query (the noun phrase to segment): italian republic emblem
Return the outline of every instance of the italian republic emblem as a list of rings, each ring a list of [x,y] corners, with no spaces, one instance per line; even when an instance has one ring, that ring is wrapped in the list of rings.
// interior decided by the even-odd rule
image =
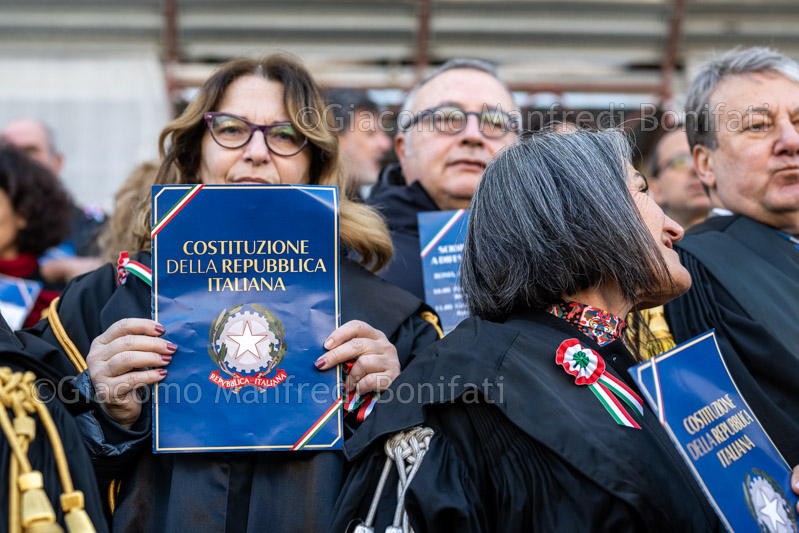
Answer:
[[[753,468],[751,474],[747,473],[743,487],[747,507],[758,526],[759,531],[766,533],[797,533],[797,518],[782,489],[776,481],[764,471]]]
[[[285,327],[280,319],[270,310],[257,304],[246,304],[251,310],[244,310],[245,304],[239,304],[228,310],[224,308],[210,326],[208,352],[211,359],[218,369],[210,373],[209,380],[221,387],[237,393],[245,386],[254,386],[260,391],[273,387],[287,378],[286,372],[278,367],[282,362],[287,352]],[[226,374],[229,378],[224,378],[221,373]]]

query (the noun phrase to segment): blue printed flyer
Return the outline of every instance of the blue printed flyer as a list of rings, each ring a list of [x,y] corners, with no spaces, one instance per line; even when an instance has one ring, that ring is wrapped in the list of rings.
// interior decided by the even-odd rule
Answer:
[[[726,528],[733,532],[759,531],[777,533],[797,533],[797,520],[795,509],[797,499],[790,487],[790,468],[760,424],[731,377],[717,343],[715,334],[712,330],[648,361],[631,368],[630,373],[661,422]]]
[[[267,185],[176,185],[152,187],[152,317],[166,328],[164,337],[178,345],[165,379],[154,387],[153,416],[153,451],[159,453],[224,451],[309,450],[340,449],[343,438],[341,407],[342,378],[339,367],[320,373],[313,364],[324,351],[323,342],[338,325],[340,312],[338,199],[336,187]]]
[[[38,282],[0,274],[0,312],[10,327],[14,330],[22,328],[25,320],[32,310],[43,285]]]
[[[443,330],[446,335],[469,315],[468,308],[464,301],[459,282],[459,270],[469,212],[463,209],[452,211],[424,212],[418,214],[420,244],[425,294],[425,302],[438,312]]]

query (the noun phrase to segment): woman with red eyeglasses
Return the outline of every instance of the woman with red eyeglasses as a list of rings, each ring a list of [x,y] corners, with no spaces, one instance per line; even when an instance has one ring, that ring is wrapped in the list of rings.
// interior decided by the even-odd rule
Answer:
[[[101,485],[110,485],[109,502],[113,508],[114,531],[164,531],[185,530],[246,531],[267,528],[277,531],[313,531],[325,529],[341,484],[345,461],[340,452],[169,454],[152,455],[150,406],[141,402],[138,391],[165,378],[172,356],[181,349],[162,337],[164,328],[150,319],[150,286],[130,275],[123,291],[116,285],[117,270],[109,265],[71,284],[63,294],[56,314],[31,332],[62,347],[62,359],[49,361],[66,373],[75,373],[66,352],[85,354],[86,369],[77,380],[100,407],[82,417],[81,424]],[[162,164],[153,184],[312,184],[345,186],[335,133],[324,123],[324,101],[318,87],[304,67],[291,57],[274,55],[261,60],[239,59],[226,63],[213,73],[181,116],[168,125],[160,136]],[[340,194],[340,237],[342,246],[360,261],[341,258],[342,326],[331,334],[316,365],[322,372],[354,358],[347,385],[362,393],[385,389],[398,374],[412,350],[438,339],[436,329],[421,316],[430,310],[418,299],[371,274],[388,263],[393,249],[383,220],[368,207],[349,201],[346,194]],[[149,264],[151,208],[148,193],[119,208],[137,213],[130,229],[139,246],[137,261]],[[115,395],[94,395],[99,389],[121,391]]]

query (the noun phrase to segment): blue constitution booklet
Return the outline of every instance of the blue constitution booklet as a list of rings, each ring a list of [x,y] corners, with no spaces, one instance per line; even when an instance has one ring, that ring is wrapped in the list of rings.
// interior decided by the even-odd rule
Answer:
[[[426,303],[432,307],[439,315],[444,333],[448,333],[470,314],[461,292],[459,271],[468,218],[469,214],[468,210],[461,209],[450,211],[424,212],[417,214],[419,226],[420,247]]]
[[[797,499],[790,487],[790,468],[760,424],[733,381],[718,346],[715,334],[712,330],[629,370],[631,374],[727,529],[734,532],[762,531],[767,532],[797,532],[797,520],[795,509]]]
[[[338,189],[326,186],[240,185],[174,185],[152,187],[152,317],[167,329],[163,337],[178,345],[164,380],[155,385],[153,395],[153,452],[188,452],[340,449],[342,442],[342,381],[340,368],[319,372],[313,362],[324,353],[323,342],[340,323]]]

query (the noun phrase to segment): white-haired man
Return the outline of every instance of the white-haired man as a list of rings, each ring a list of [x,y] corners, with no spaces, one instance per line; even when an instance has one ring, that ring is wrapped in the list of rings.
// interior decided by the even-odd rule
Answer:
[[[799,463],[799,282],[799,63],[765,47],[731,51],[703,66],[692,83],[686,103],[686,125],[697,175],[733,216],[714,217],[694,227],[677,246],[682,261],[694,279],[691,291],[666,306],[666,317],[678,343],[714,327],[728,367],[744,396],[785,458],[793,465]]]
[[[393,143],[400,163],[383,169],[380,181],[367,202],[381,211],[388,221],[395,250],[394,258],[382,277],[424,299],[424,295],[417,216],[418,212],[467,208],[489,158],[502,147],[516,140],[518,131],[518,111],[510,92],[491,65],[477,60],[456,59],[448,62],[414,87],[407,96],[398,120],[400,130]]]

